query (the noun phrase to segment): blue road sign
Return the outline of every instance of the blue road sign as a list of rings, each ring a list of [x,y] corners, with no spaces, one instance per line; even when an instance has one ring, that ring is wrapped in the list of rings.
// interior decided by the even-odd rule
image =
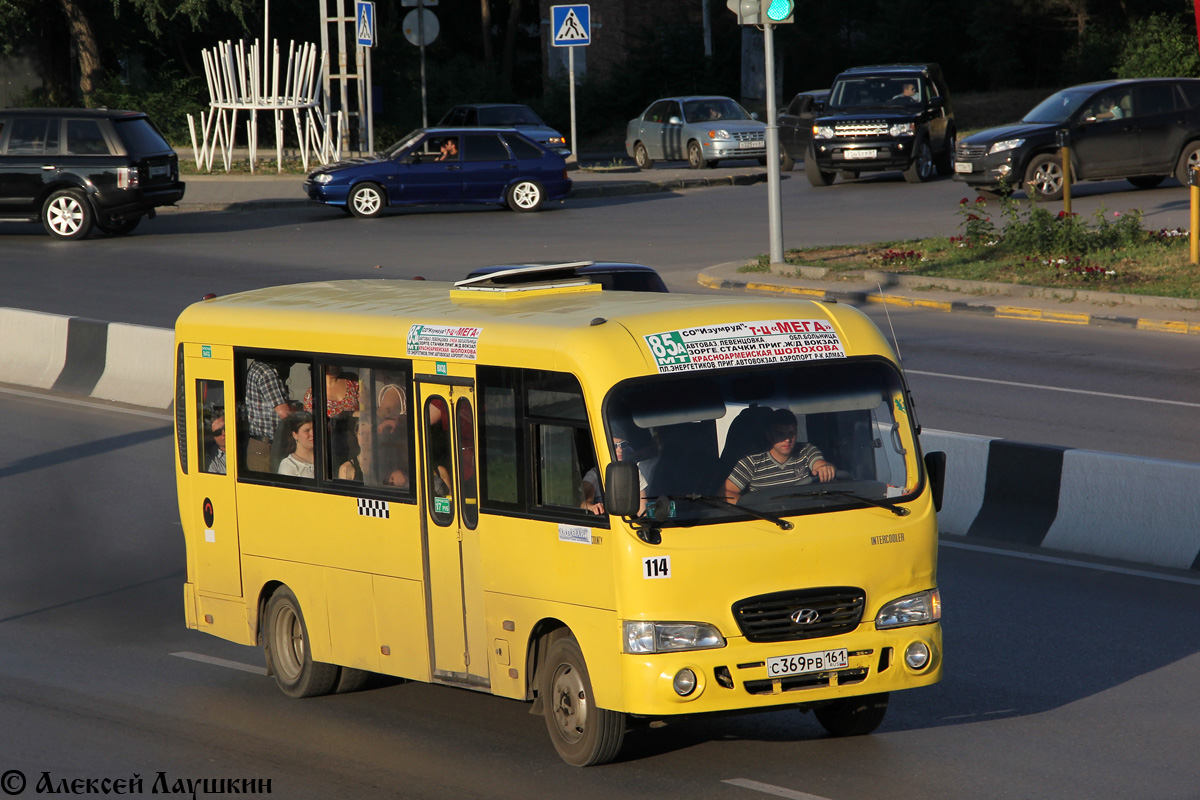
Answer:
[[[363,0],[356,0],[356,30],[357,44],[363,46],[373,46],[375,38],[374,11],[374,3]]]
[[[552,45],[558,47],[583,46],[590,45],[590,5],[563,5],[550,7],[551,17]]]

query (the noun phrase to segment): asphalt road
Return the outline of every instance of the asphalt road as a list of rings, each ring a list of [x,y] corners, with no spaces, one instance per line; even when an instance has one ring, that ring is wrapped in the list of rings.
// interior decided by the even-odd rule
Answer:
[[[174,496],[169,419],[4,392],[0,396],[0,505],[6,516],[0,553],[0,767],[6,790],[22,775],[28,797],[45,772],[51,781],[140,779],[147,795],[162,773],[166,782],[223,778],[271,780],[271,795],[288,798],[551,798],[666,798],[883,800],[1087,797],[1091,800],[1198,797],[1200,735],[1192,700],[1200,694],[1200,580],[1146,571],[1129,574],[943,544],[939,571],[945,606],[946,678],[939,686],[896,695],[881,729],[871,737],[828,738],[811,716],[787,712],[683,721],[634,734],[620,763],[580,771],[557,760],[542,723],[524,704],[460,690],[412,683],[386,683],[364,692],[303,701],[289,700],[262,673],[261,653],[184,629],[182,604],[183,547]]]

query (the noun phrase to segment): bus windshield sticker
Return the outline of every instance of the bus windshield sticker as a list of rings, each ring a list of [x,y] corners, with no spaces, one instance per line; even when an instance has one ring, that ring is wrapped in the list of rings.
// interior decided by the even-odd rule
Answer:
[[[644,337],[656,363],[659,373],[665,373],[799,361],[806,361],[846,357],[843,345],[833,325],[827,320],[770,320],[707,326],[664,332]]]
[[[587,544],[592,544],[592,531],[590,527],[565,524],[560,523],[558,526],[558,537],[560,541]]]
[[[439,359],[455,359],[476,360],[478,339],[482,328],[473,327],[426,325],[416,324],[411,326],[407,338],[407,355]]]

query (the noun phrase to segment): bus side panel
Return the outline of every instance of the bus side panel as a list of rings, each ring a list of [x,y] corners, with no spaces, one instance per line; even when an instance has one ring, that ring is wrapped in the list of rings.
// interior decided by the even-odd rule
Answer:
[[[331,663],[375,672],[379,671],[380,656],[375,623],[372,576],[366,573],[335,569],[325,569],[325,578],[331,647]]]
[[[245,586],[245,597],[257,599],[263,592],[263,587],[270,583],[282,583],[292,591],[299,603],[308,634],[308,641],[314,661],[332,663],[332,648],[330,640],[325,567],[249,555],[245,555],[242,564]],[[257,633],[259,622],[257,618],[258,605],[247,603],[246,614],[250,627]]]
[[[254,629],[248,618],[246,604],[243,600],[225,597],[216,597],[202,593],[198,595],[199,630],[239,644],[252,645],[256,643]]]
[[[376,575],[372,577],[376,634],[380,654],[378,672],[426,682],[430,681],[426,619],[423,584],[419,582]],[[388,654],[382,654],[382,647],[388,647]]]

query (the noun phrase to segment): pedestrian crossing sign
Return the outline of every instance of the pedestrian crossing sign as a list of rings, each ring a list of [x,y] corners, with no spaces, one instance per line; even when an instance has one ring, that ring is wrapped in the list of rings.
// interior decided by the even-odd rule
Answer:
[[[363,0],[356,0],[356,36],[358,45],[370,47],[374,45],[375,34],[374,13],[374,3]]]
[[[582,5],[550,6],[551,17],[552,45],[556,47],[585,46],[590,45],[590,5]]]

